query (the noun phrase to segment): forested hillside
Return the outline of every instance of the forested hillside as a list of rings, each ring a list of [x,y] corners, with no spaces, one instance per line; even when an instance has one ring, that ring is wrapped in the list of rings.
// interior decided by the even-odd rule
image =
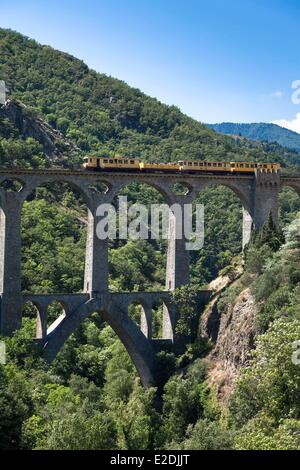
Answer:
[[[299,370],[290,361],[293,341],[299,339],[299,224],[300,201],[295,191],[281,191],[281,217],[278,231],[271,223],[258,238],[254,236],[246,258],[246,269],[238,284],[233,284],[217,302],[222,316],[227,314],[245,285],[252,290],[259,311],[254,336],[256,344],[251,370],[245,369],[229,401],[220,400],[217,388],[210,379],[216,363],[208,355],[214,348],[215,339],[202,337],[201,332],[180,358],[165,350],[157,358],[162,399],[162,409],[158,408],[154,389],[144,391],[126,351],[112,330],[95,314],[86,320],[66,344],[49,371],[31,341],[35,326],[35,311],[32,305],[26,305],[22,330],[7,342],[8,364],[0,367],[0,449],[158,449],[299,448]],[[279,145],[236,140],[219,134],[183,114],[175,107],[169,107],[116,79],[92,71],[81,61],[10,31],[0,29],[0,78],[5,80],[10,90],[9,99],[22,103],[22,112],[38,125],[44,122],[61,133],[70,145],[60,158],[49,158],[41,142],[24,134],[3,111],[0,115],[0,164],[7,166],[79,166],[86,152],[135,155],[142,159],[171,161],[181,158],[217,160],[251,160],[280,162],[288,173],[298,171],[300,155]],[[25,201],[22,213],[22,282],[24,293],[78,292],[82,289],[86,230],[86,207],[80,195],[66,185],[41,187]],[[221,272],[235,279],[233,266],[241,264],[241,203],[228,188],[218,187],[205,190],[198,198],[205,206],[205,244],[202,250],[192,253],[191,279],[194,290],[206,285]],[[165,243],[150,243],[146,241],[111,242],[110,251],[110,288],[115,291],[164,289],[165,259]],[[138,200],[147,204],[162,198],[153,188],[132,184],[124,190],[130,202]],[[192,303],[187,290],[179,292],[182,310],[190,315]],[[154,337],[161,335],[161,310],[154,311]],[[49,313],[53,321],[61,311],[61,306],[52,304]],[[131,315],[138,322],[138,310],[132,305]],[[284,369],[283,378],[277,371]]]
[[[29,107],[28,111],[41,115],[55,128],[59,130],[78,145],[85,152],[104,151],[127,155],[135,155],[143,159],[174,161],[182,158],[228,160],[253,160],[280,161],[284,164],[283,152],[281,148],[259,146],[248,143],[240,143],[216,133],[205,126],[181,113],[175,106],[167,106],[118,80],[91,70],[81,61],[67,54],[52,49],[11,31],[0,29],[0,75],[10,90],[10,97],[19,100]],[[295,161],[291,151],[291,161],[299,163],[299,155]]]

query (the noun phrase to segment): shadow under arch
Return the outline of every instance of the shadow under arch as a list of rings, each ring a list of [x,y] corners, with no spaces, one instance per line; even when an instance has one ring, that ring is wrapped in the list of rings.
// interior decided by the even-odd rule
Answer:
[[[91,299],[79,307],[70,315],[65,316],[47,336],[44,343],[44,354],[46,359],[49,364],[53,361],[60,350],[68,338],[80,325],[90,315],[95,312],[101,312],[103,319],[111,327],[122,342],[125,347],[135,366],[141,379],[142,384],[146,388],[154,385],[154,377],[153,372],[154,368],[155,356],[151,344],[132,319],[115,305],[111,301],[107,306],[99,305],[98,299]]]

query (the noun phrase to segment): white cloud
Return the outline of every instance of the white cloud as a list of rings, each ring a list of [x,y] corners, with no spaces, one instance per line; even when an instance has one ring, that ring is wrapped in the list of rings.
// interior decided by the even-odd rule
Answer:
[[[300,113],[297,113],[295,119],[290,120],[276,120],[272,122],[272,123],[291,130],[300,134]]]
[[[284,94],[284,92],[280,90],[276,90],[275,92],[271,93],[271,96],[277,98],[281,98]]]

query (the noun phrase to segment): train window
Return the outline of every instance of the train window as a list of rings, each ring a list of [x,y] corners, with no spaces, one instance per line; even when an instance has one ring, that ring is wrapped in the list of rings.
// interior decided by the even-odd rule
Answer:
[[[130,160],[130,163],[133,164],[135,163],[135,160]]]
[[[199,162],[199,166],[203,166],[203,165],[202,161],[200,164]]]
[[[193,166],[193,164],[194,163],[190,162],[189,161],[188,166]]]
[[[218,167],[222,167],[222,163],[218,163]]]
[[[114,162],[114,160],[110,159],[109,162],[111,164],[115,163]]]
[[[104,163],[108,163],[108,160],[106,159],[103,160]]]
[[[249,164],[245,164],[245,168],[249,168]]]
[[[211,163],[209,162],[208,161],[207,166],[211,166]]]

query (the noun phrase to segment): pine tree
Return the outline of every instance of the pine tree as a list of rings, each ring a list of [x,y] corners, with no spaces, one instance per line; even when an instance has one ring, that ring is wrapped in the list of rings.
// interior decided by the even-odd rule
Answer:
[[[271,210],[267,222],[263,225],[262,229],[259,234],[255,237],[256,247],[260,247],[264,245],[268,245],[273,251],[277,251],[280,247],[284,241],[283,231],[278,227],[276,226],[273,217]]]

